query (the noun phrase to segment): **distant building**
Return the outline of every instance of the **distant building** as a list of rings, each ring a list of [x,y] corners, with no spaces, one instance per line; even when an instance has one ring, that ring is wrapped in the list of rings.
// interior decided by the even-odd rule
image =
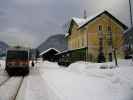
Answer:
[[[43,59],[44,60],[54,61],[55,59],[55,55],[54,54],[58,53],[67,49],[67,42],[65,36],[66,35],[61,34],[57,34],[52,36],[51,36],[48,38],[37,47],[37,49],[39,52],[39,54]]]
[[[59,53],[61,52],[54,48],[50,48],[40,53],[40,57],[44,58],[43,59],[43,60],[52,61],[52,62],[56,61],[56,56],[54,56],[58,53]]]
[[[124,32],[124,36],[125,42],[124,41],[125,47],[125,52],[127,59],[128,57],[129,56],[132,54],[133,54],[133,26]]]
[[[72,18],[69,28],[68,33],[66,36],[66,38],[68,42],[68,49],[71,50],[83,48],[87,48],[86,51],[87,53],[85,54],[87,61],[94,61],[94,62],[98,60],[98,56],[101,59],[108,61],[109,59],[110,61],[112,60],[113,50],[116,50],[117,56],[121,57],[122,58],[124,57],[123,44],[124,39],[123,38],[123,33],[127,28],[127,26],[125,25],[117,19],[111,14],[107,11],[105,11],[101,13],[96,15],[89,18]]]

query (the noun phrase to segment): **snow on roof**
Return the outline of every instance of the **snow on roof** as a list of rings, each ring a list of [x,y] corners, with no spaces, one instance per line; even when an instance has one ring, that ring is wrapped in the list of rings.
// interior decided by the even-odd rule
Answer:
[[[112,15],[107,11],[106,10],[102,12],[101,11],[97,13],[95,13],[95,14],[90,16],[85,19],[86,18],[80,18],[72,17],[72,19],[78,26],[80,28],[87,24],[89,22],[98,17],[99,15],[106,14],[112,17],[113,17],[114,21],[115,20],[122,25],[122,26],[127,28],[127,26],[126,26],[114,17],[112,16],[114,15]],[[67,37],[69,35],[68,33]]]
[[[56,54],[56,55],[66,53],[70,51],[78,50],[83,49],[87,48],[86,47],[83,47],[74,49],[66,50],[65,50]]]
[[[94,18],[100,14],[101,13],[97,13],[95,14],[94,14],[86,18],[86,21],[79,27],[81,27]]]
[[[66,33],[65,36],[66,37],[70,34],[68,33]]]
[[[85,19],[86,18],[80,18],[72,17],[73,20],[77,23],[79,27],[81,27],[89,21],[91,20],[100,14],[102,12],[99,12],[90,16]]]
[[[60,51],[54,48],[50,48],[46,50],[41,53],[40,52],[40,56],[47,52],[51,50],[55,50],[56,52],[60,53]]]
[[[83,18],[79,18],[73,17],[72,19],[74,20],[79,27],[83,25],[87,20]]]
[[[86,18],[82,18],[72,17],[72,20],[77,24],[79,28],[81,27],[94,18],[100,14],[101,12],[94,14]],[[67,35],[66,33],[66,37],[70,34],[68,33]],[[70,26],[69,27],[70,29]]]

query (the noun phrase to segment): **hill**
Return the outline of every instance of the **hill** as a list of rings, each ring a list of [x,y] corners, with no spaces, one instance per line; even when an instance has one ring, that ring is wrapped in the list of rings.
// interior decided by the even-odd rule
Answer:
[[[67,48],[67,42],[65,38],[65,35],[61,34],[57,34],[59,35],[55,35],[50,37],[45,41],[41,44],[40,43],[40,47],[39,45],[37,49],[40,51],[38,52],[42,52],[50,48],[54,48],[60,51],[66,50]]]

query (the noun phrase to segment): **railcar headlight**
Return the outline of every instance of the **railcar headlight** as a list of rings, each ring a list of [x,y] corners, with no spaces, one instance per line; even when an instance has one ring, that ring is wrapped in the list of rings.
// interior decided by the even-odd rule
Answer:
[[[19,63],[20,66],[24,66],[25,64],[22,62]]]
[[[7,66],[14,66],[15,64],[15,62],[9,62],[8,61]]]

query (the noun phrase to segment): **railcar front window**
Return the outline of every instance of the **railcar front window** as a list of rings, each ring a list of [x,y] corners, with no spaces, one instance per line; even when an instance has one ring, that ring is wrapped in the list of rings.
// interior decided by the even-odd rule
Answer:
[[[8,51],[7,54],[7,59],[14,59],[27,60],[28,58],[28,53],[25,51]]]

